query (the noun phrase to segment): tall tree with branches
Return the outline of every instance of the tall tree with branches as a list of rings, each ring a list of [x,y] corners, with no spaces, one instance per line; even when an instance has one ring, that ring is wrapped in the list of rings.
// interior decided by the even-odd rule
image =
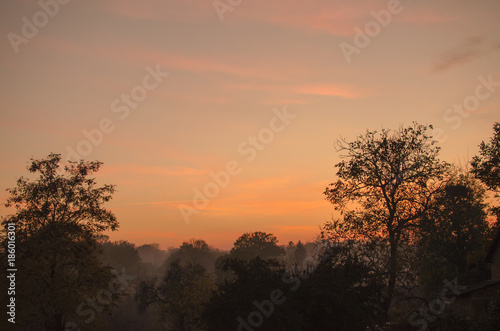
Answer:
[[[387,281],[386,294],[382,304],[383,311],[387,314],[395,294],[396,287],[404,270],[400,259],[404,257],[402,252],[414,238],[414,234],[423,215],[428,211],[433,196],[440,191],[448,164],[437,159],[440,149],[427,131],[433,127],[415,123],[408,127],[401,127],[396,131],[384,129],[380,132],[368,131],[350,143],[342,139],[337,142],[342,161],[336,164],[338,180],[327,187],[324,193],[329,201],[341,212],[341,217],[325,224],[323,235],[343,242],[350,240],[359,243],[381,243],[383,247],[387,247],[385,257],[377,261],[378,264],[382,263],[382,272],[386,275]]]
[[[102,162],[71,162],[61,171],[60,167],[61,155],[51,153],[47,158],[39,160],[32,159],[28,169],[31,174],[38,174],[38,178],[19,178],[16,187],[7,190],[10,194],[5,206],[14,208],[15,213],[2,219],[3,230],[1,240],[4,257],[6,254],[8,225],[15,227],[16,267],[19,271],[16,277],[16,298],[19,302],[17,324],[28,329],[64,330],[68,321],[83,321],[82,314],[78,313],[80,305],[99,293],[100,289],[107,289],[114,277],[109,269],[102,265],[97,246],[97,240],[105,230],[115,230],[118,226],[117,219],[112,212],[104,208],[103,204],[110,200],[115,190],[113,185],[97,186],[95,179],[89,176],[100,169]]]

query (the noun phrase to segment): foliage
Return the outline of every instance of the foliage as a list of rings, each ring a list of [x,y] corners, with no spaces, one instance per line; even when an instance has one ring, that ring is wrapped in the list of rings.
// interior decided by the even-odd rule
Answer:
[[[118,223],[113,213],[103,208],[103,204],[111,199],[115,189],[113,185],[105,185],[97,188],[95,178],[87,178],[93,173],[98,171],[103,163],[97,161],[91,162],[81,161],[77,163],[72,161],[64,167],[65,174],[59,172],[61,156],[57,154],[50,154],[46,159],[38,160],[33,159],[28,169],[30,173],[39,173],[39,178],[33,181],[23,177],[18,180],[16,188],[8,189],[10,195],[5,206],[16,208],[16,214],[4,220],[1,224],[16,223],[16,235],[22,238],[29,236],[44,226],[50,223],[70,223],[78,225],[82,229],[96,236],[107,230],[114,230],[118,229]]]
[[[475,175],[480,180],[491,190],[495,192],[496,198],[500,197],[500,122],[496,122],[493,127],[494,132],[489,143],[481,142],[480,147],[479,156],[474,156],[470,166],[472,166],[471,173]],[[491,209],[497,217],[497,223],[500,218],[500,207],[495,207]]]
[[[338,141],[339,151],[344,152],[342,161],[336,164],[338,181],[331,184],[324,192],[328,199],[343,216],[342,220],[330,222],[322,232],[328,236],[336,236],[339,240],[352,239],[382,243],[382,247],[388,247],[388,259],[383,267],[388,276],[387,291],[385,295],[385,311],[389,309],[402,268],[400,263],[401,251],[414,238],[415,230],[421,218],[429,210],[431,198],[440,190],[448,164],[437,159],[440,149],[427,133],[433,126],[425,126],[414,123],[411,127],[402,127],[396,132],[384,129],[380,133],[368,131],[352,142]]]
[[[208,245],[204,240],[198,239],[191,239],[188,241],[184,241],[178,249],[171,251],[171,254],[164,263],[164,271],[172,263],[177,260],[184,265],[191,264],[196,265],[198,264],[203,266],[208,272],[213,273],[215,270],[215,261],[222,253],[218,250]]]
[[[278,257],[285,254],[284,248],[278,246],[278,240],[274,235],[263,232],[254,232],[252,233],[245,233],[236,240],[233,247],[230,252],[230,256],[242,259],[251,259],[257,256],[264,258]]]
[[[234,278],[219,285],[218,288],[207,305],[204,315],[209,330],[233,330],[237,329],[239,323],[238,318],[246,321],[250,313],[258,310],[253,302],[256,301],[260,303],[265,300],[269,300],[271,292],[275,290],[279,290],[285,287],[282,281],[282,277],[285,271],[284,266],[276,260],[271,258],[265,259],[258,256],[248,260],[244,260],[237,258],[227,258],[222,260],[222,270],[230,272],[234,274]],[[258,330],[279,330],[283,329],[294,330],[293,326],[294,324],[293,319],[286,318],[291,315],[283,316],[283,312],[277,313],[281,307],[274,307],[272,317],[265,320]]]
[[[103,253],[103,262],[118,271],[124,270],[129,274],[137,274],[139,269],[141,260],[138,252],[134,244],[127,241],[116,241],[114,242],[107,241],[99,243]]]
[[[249,260],[230,258],[224,260],[223,269],[233,271],[235,278],[220,285],[208,304],[204,314],[209,330],[249,329],[237,327],[246,323],[260,330],[364,330],[375,322],[379,312],[379,301],[381,284],[373,277],[363,261],[356,258],[352,251],[345,247],[335,247],[318,256],[318,266],[314,270],[293,272],[287,271],[282,263],[274,259],[263,259],[258,256]],[[277,293],[280,300],[276,302],[272,301]],[[221,319],[221,311],[225,313]],[[257,317],[261,315],[261,323]]]
[[[159,318],[160,324],[164,329],[171,330],[203,330],[203,323],[201,316],[202,312],[211,295],[214,285],[212,277],[206,271],[203,266],[194,264],[181,265],[180,261],[176,260],[170,265],[160,283],[157,277],[142,281],[139,286],[135,297],[138,304],[139,311],[143,311],[150,306],[154,306],[159,313]]]
[[[136,248],[141,259],[145,263],[150,263],[154,267],[159,267],[164,263],[168,256],[167,252],[159,248],[159,244],[156,243],[152,244],[148,244],[142,245]]]
[[[485,248],[489,247],[489,239],[488,234],[489,228],[487,220],[486,205],[484,201],[484,191],[473,178],[469,178],[466,174],[460,174],[446,183],[446,185],[433,199],[431,208],[422,220],[418,242],[420,267],[424,268],[420,271],[422,284],[430,290],[435,290],[442,285],[441,279],[454,277],[467,271],[471,265],[480,265],[486,253]]]
[[[40,175],[33,180],[22,177],[17,181],[17,187],[7,190],[10,194],[6,206],[15,208],[15,214],[2,219],[2,246],[5,252],[7,225],[11,223],[15,224],[16,242],[16,268],[21,271],[16,275],[19,286],[15,289],[19,307],[17,319],[20,326],[30,329],[62,330],[67,320],[82,318],[76,314],[77,306],[91,296],[95,295],[101,289],[106,288],[113,277],[109,269],[103,266],[100,260],[96,240],[104,230],[118,228],[118,222],[113,214],[101,206],[111,199],[114,189],[113,185],[96,186],[95,179],[88,176],[99,170],[102,163],[81,161],[72,163],[64,167],[64,173],[59,172],[60,154],[51,154],[45,159],[32,161],[28,168],[29,172]]]
[[[297,291],[297,314],[302,313],[304,321],[302,330],[364,330],[379,323],[381,315],[381,299],[383,284],[380,275],[374,273],[369,261],[364,260],[362,256],[358,256],[358,252],[348,245],[329,245],[324,251],[318,255],[318,266],[309,273],[303,284]]]
[[[493,137],[491,137],[489,143],[482,142],[479,146],[480,150],[480,156],[474,156],[471,164],[472,168],[471,172],[491,189],[497,192],[500,188],[500,122],[496,122],[493,127],[494,132]]]

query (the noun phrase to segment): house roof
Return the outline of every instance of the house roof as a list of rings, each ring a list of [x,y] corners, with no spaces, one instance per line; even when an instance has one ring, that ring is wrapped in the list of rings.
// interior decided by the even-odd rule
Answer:
[[[493,240],[484,261],[486,263],[492,263],[492,259],[494,252],[498,249],[500,249],[500,229],[499,229],[496,234],[496,235]]]
[[[468,294],[479,290],[487,287],[494,286],[500,284],[500,280],[486,280],[488,281],[481,282],[468,287],[458,295],[461,296],[466,295]]]

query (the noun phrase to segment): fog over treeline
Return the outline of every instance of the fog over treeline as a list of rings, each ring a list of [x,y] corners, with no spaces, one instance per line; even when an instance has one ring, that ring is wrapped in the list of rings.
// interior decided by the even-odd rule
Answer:
[[[274,261],[283,265],[285,269],[294,272],[304,272],[311,269],[317,262],[315,258],[319,244],[315,242],[290,242],[285,245],[278,245],[276,239],[273,235],[262,232],[246,233],[242,236],[251,238],[253,242],[247,246],[234,247],[230,250],[220,250],[210,245],[202,239],[191,239],[182,243],[179,247],[172,247],[166,250],[160,249],[158,243],[145,244],[139,246],[127,241],[112,241],[104,237],[99,243],[99,247],[102,251],[102,262],[123,275],[125,279],[129,278],[128,289],[136,295],[130,296],[115,308],[113,315],[105,317],[104,320],[122,330],[135,330],[139,327],[154,330],[163,330],[161,326],[156,326],[158,317],[158,307],[153,304],[138,314],[140,303],[138,295],[145,294],[146,290],[139,293],[141,285],[158,283],[173,266],[188,269],[193,266],[200,266],[202,271],[212,283],[213,286],[220,286],[226,282],[234,280],[234,274],[228,271],[224,264],[231,260],[243,260],[248,261],[259,259],[265,265],[270,261]],[[172,316],[164,321],[167,325],[174,322],[177,317]]]
[[[103,165],[97,161],[82,161],[60,167],[61,155],[52,153],[45,159],[31,161],[27,171],[40,177],[20,177],[6,202],[16,212],[2,219],[0,257],[6,267],[0,279],[7,318],[2,319],[1,329],[36,330],[232,330],[243,331],[266,330],[497,330],[500,323],[500,211],[500,123],[494,123],[492,137],[479,145],[479,154],[473,157],[468,168],[460,168],[439,159],[440,148],[429,133],[432,126],[414,124],[394,130],[368,131],[352,141],[338,141],[341,162],[336,164],[336,179],[324,189],[324,195],[338,213],[322,225],[316,238],[311,241],[280,243],[274,234],[262,231],[246,232],[235,238],[231,250],[219,250],[201,238],[188,239],[178,247],[162,250],[158,242],[139,246],[127,241],[110,241],[104,231],[119,229],[119,220],[105,206],[115,192],[114,185],[98,185],[92,175]]]

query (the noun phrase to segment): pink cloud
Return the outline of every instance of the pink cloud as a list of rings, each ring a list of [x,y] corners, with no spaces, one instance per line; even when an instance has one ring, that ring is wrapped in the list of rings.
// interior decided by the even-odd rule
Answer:
[[[309,1],[295,0],[268,1],[262,0],[255,0],[251,2],[244,2],[223,13],[224,22],[218,22],[219,18],[212,1],[201,2],[194,0],[177,1],[153,0],[146,3],[129,0],[111,0],[98,5],[104,10],[118,16],[127,18],[168,21],[198,22],[203,21],[227,25],[238,24],[250,21],[256,22],[303,31],[309,33],[323,33],[341,36],[348,36],[354,33],[353,29],[367,19],[371,10],[379,10],[387,8],[387,1],[383,0],[369,1],[355,1],[345,2],[338,0],[313,0]]]
[[[353,98],[357,98],[367,96],[373,93],[368,89],[346,84],[334,83],[331,84],[325,83],[303,85],[297,84],[293,85],[279,84],[250,84],[236,84],[226,85],[226,89],[237,90],[256,90],[269,91],[276,94],[293,93],[301,95],[320,96],[335,96],[348,99]],[[303,103],[307,101],[301,99],[293,99],[287,98],[293,103]]]
[[[296,29],[312,33],[325,33],[333,35],[345,36],[353,34],[353,28],[369,14],[370,10],[382,9],[387,6],[387,2],[382,0],[372,1],[355,1],[345,2],[338,0],[329,1],[327,0],[318,0],[304,1],[300,0],[284,1],[272,1],[256,0],[250,5],[242,6],[238,7],[238,12],[233,13],[236,17],[232,21],[237,22],[237,19],[242,18],[247,20],[258,21],[274,25]]]

